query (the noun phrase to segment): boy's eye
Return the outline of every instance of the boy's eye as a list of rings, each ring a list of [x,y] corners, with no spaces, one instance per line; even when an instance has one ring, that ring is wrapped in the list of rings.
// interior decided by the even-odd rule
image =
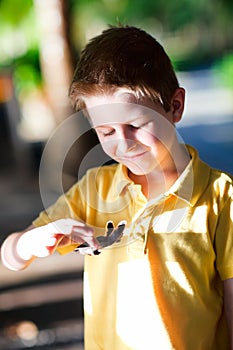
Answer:
[[[98,134],[104,137],[106,136],[110,136],[114,134],[115,130],[114,129],[106,128],[96,128],[95,130],[97,133]]]
[[[132,129],[130,130],[137,130],[146,128],[146,126],[150,126],[149,125],[152,121],[153,120],[148,120],[150,121],[147,121],[140,125],[132,125],[132,123],[129,127]]]
[[[114,130],[110,130],[112,131],[107,131],[103,132],[105,131],[102,132],[103,136],[110,136],[114,134]]]
[[[140,128],[140,126],[133,125],[129,125],[129,127],[133,130],[141,129]]]

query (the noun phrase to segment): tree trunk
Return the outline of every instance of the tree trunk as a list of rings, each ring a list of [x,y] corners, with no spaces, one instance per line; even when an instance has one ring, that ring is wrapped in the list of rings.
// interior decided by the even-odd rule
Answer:
[[[68,91],[73,72],[73,60],[69,37],[69,18],[67,18],[68,12],[68,0],[34,0],[36,16],[40,35],[39,42],[41,69],[47,96],[57,125],[63,120],[72,112],[68,96]]]

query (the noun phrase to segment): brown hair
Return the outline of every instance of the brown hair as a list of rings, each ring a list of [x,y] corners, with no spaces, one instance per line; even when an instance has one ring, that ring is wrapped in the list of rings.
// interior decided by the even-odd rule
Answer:
[[[170,108],[171,99],[175,91],[179,86],[178,81],[170,60],[163,48],[152,36],[139,28],[127,26],[111,27],[92,39],[86,46],[82,52],[73,77],[69,92],[71,99],[76,110],[82,109],[85,105],[82,98],[86,96],[97,94],[106,94],[114,92],[116,88],[123,87],[131,89],[137,97],[146,95],[153,101],[160,102],[167,112]]]

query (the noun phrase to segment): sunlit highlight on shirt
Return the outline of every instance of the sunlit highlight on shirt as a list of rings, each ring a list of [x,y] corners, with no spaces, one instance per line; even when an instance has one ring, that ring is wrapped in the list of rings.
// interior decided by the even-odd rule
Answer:
[[[167,260],[166,265],[173,279],[173,284],[175,280],[181,288],[185,290],[188,294],[193,295],[194,295],[193,289],[192,288],[190,284],[180,266],[178,262],[168,261]]]
[[[136,350],[154,350],[156,343],[157,349],[165,349],[170,348],[170,342],[168,339],[167,333],[159,312],[155,312],[156,308],[159,309],[155,299],[151,278],[150,269],[148,261],[140,259],[120,264],[118,268],[118,280],[117,303],[117,332],[119,336],[126,345]]]

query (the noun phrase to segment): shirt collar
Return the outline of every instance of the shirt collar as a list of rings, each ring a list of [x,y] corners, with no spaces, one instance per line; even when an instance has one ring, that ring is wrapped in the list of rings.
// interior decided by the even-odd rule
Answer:
[[[208,183],[210,175],[210,167],[204,162],[200,159],[198,153],[196,149],[188,145],[186,145],[190,155],[191,160],[183,172],[176,181],[171,187],[165,194],[164,198],[170,195],[174,195],[187,202],[189,205],[194,206],[204,191]],[[134,183],[128,176],[127,172],[127,168],[122,164],[118,164],[112,183],[114,191],[114,196],[119,196],[125,188],[127,186]]]
[[[191,157],[191,160],[183,172],[166,194],[172,194],[186,201],[192,206],[194,206],[204,191],[209,181],[210,173],[210,167],[204,162],[200,159],[197,150],[187,144],[187,148]]]
[[[114,193],[113,191],[114,196],[119,196],[125,188],[127,186],[134,183],[133,182],[128,176],[127,169],[123,164],[118,164],[113,178],[113,182],[112,182]]]

